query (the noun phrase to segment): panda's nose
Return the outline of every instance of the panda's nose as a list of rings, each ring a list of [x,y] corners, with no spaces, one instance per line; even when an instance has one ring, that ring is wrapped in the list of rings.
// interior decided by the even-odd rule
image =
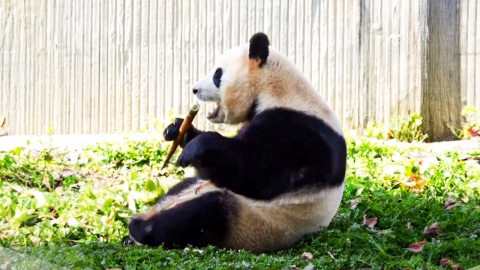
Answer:
[[[193,88],[193,94],[197,94],[199,90],[198,88]]]

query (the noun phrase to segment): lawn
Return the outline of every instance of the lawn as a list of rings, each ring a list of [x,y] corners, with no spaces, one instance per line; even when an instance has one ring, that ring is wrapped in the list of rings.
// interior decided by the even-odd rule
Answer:
[[[64,152],[46,147],[43,151],[31,151],[21,147],[0,154],[0,246],[0,265],[37,262],[35,268],[116,269],[356,269],[361,268],[390,269],[467,269],[480,265],[480,152],[447,150],[434,154],[422,149],[422,144],[399,145],[371,139],[348,137],[348,168],[345,196],[338,212],[328,230],[306,237],[297,247],[272,254],[255,255],[241,251],[222,250],[212,247],[202,249],[190,248],[170,251],[120,245],[120,238],[127,234],[126,224],[130,215],[147,209],[157,197],[182,178],[185,172],[172,166],[162,172],[160,169],[168,145],[153,139],[139,140],[126,139],[119,143],[103,143],[90,146],[81,151]]]

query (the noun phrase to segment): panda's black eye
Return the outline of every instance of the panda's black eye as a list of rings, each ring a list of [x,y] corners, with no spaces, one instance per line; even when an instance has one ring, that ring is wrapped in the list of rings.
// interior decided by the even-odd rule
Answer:
[[[220,87],[221,80],[222,74],[223,76],[223,72],[221,68],[218,68],[215,72],[213,76],[213,81],[214,85],[218,88]]]

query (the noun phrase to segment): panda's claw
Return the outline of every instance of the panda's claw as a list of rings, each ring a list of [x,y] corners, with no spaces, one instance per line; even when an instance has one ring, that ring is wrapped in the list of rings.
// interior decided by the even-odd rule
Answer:
[[[206,186],[208,186],[212,185],[212,182],[211,181],[208,181],[201,183],[199,186],[194,189],[196,195],[197,194],[198,194],[199,191]]]

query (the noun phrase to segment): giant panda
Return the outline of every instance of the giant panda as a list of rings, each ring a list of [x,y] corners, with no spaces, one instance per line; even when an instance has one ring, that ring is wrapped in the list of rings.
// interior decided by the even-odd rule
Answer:
[[[307,234],[319,231],[328,226],[336,213],[343,197],[347,149],[345,138],[340,122],[333,110],[296,66],[285,56],[270,46],[269,37],[260,31],[253,35],[248,43],[233,48],[222,54],[209,74],[193,85],[192,93],[200,102],[215,102],[216,108],[207,117],[210,122],[234,125],[243,124],[236,137],[226,137],[216,132],[202,131],[192,126],[183,139],[182,148],[177,164],[182,167],[194,167],[198,175],[187,177],[174,186],[148,212],[133,216],[129,223],[129,235],[124,238],[123,243],[155,247],[174,248],[215,246],[219,248],[250,251],[257,254],[277,251],[291,247],[299,242]],[[164,134],[166,141],[175,139],[183,119],[179,118],[166,128]]]

